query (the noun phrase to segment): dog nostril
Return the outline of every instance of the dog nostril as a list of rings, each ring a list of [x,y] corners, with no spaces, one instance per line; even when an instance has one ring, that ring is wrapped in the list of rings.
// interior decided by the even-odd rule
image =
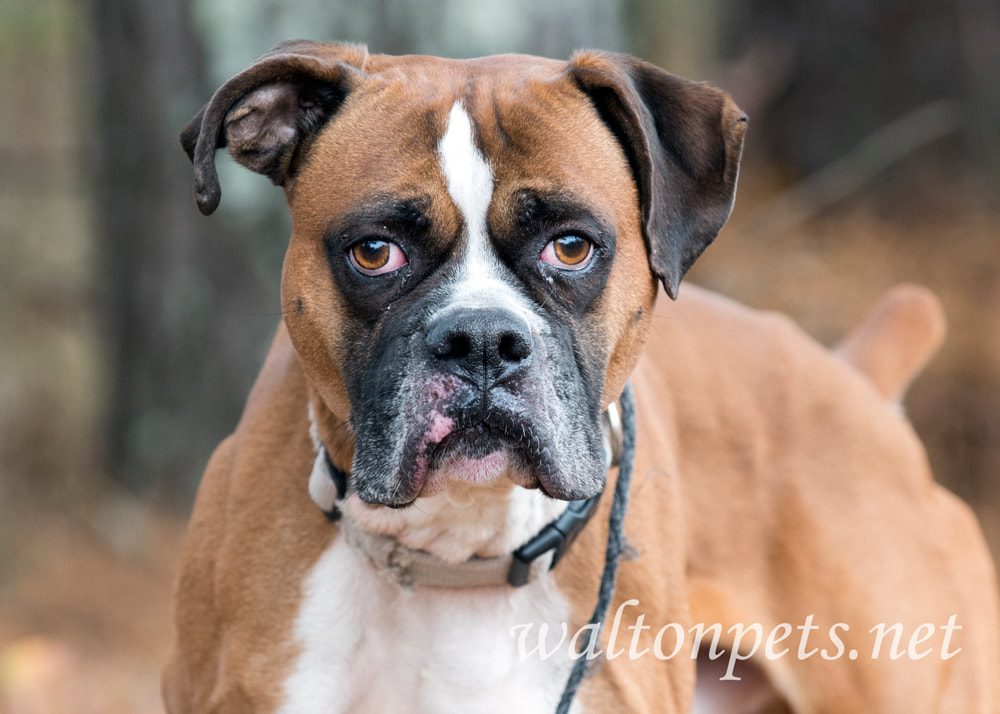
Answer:
[[[463,359],[469,356],[472,350],[472,344],[468,335],[464,333],[449,333],[432,345],[431,350],[435,357],[442,359]]]
[[[526,359],[530,354],[530,346],[527,340],[521,334],[510,332],[502,334],[498,347],[498,352],[501,359],[510,362],[520,362]]]
[[[459,359],[467,357],[471,353],[472,347],[470,337],[463,333],[455,334],[451,339],[451,348],[447,356],[451,358]]]

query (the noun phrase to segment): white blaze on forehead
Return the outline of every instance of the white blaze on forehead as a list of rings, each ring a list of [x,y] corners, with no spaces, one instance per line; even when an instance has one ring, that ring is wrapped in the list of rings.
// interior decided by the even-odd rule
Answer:
[[[535,331],[541,329],[541,322],[532,310],[529,302],[520,291],[509,272],[504,269],[490,244],[487,223],[488,210],[493,197],[494,179],[491,167],[475,144],[473,127],[470,117],[458,100],[450,111],[445,132],[439,143],[440,164],[449,195],[461,214],[466,228],[466,242],[459,273],[451,294],[441,311],[459,307],[505,307],[524,317]]]
[[[491,168],[475,145],[472,122],[459,101],[451,109],[446,130],[439,144],[440,159],[449,194],[465,219],[470,244],[485,241],[487,212],[492,198],[493,188],[493,176]]]

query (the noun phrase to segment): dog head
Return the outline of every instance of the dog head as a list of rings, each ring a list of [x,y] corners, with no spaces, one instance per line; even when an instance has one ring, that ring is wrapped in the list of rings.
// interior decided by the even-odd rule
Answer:
[[[213,157],[224,146],[238,162],[284,187],[294,224],[281,287],[284,320],[319,405],[341,422],[353,456],[349,466],[358,496],[368,503],[401,506],[441,489],[450,478],[484,482],[503,477],[564,500],[599,494],[606,480],[599,414],[620,392],[641,351],[659,279],[673,298],[684,274],[730,215],[746,118],[723,92],[676,77],[628,56],[587,52],[567,62],[512,55],[470,60],[376,56],[357,46],[296,42],[283,44],[225,84],[183,132],[182,143],[194,162],[196,203],[208,215],[221,198]]]

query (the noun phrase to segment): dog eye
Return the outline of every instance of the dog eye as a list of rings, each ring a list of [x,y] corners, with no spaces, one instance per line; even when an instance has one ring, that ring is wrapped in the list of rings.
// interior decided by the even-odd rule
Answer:
[[[541,260],[562,269],[569,270],[580,270],[588,265],[594,253],[594,245],[588,240],[578,235],[565,235],[550,241],[539,256]]]
[[[368,239],[355,244],[349,251],[349,259],[353,266],[363,274],[371,276],[380,275],[392,272],[404,266],[407,262],[406,256],[398,245],[394,243],[377,239]]]

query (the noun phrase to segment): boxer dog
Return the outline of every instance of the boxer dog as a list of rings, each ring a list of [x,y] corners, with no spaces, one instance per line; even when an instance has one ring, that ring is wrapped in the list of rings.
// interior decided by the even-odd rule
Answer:
[[[208,215],[221,200],[214,159],[218,147],[284,188],[293,224],[280,290],[283,319],[237,429],[211,457],[197,497],[177,588],[175,649],[163,679],[169,713],[553,712],[576,655],[593,659],[573,712],[993,712],[998,705],[997,595],[991,561],[970,511],[933,482],[920,444],[897,405],[898,394],[933,348],[941,326],[933,298],[912,288],[895,295],[834,355],[781,317],[759,313],[693,287],[653,311],[659,284],[671,299],[685,273],[725,223],[733,201],[746,117],[724,93],[623,55],[583,51],[567,62],[512,55],[466,60],[371,55],[361,46],[293,41],[279,46],[222,86],[181,135],[194,166],[196,203]],[[638,405],[634,477],[624,531],[629,545],[601,639],[581,633],[597,598],[608,528],[617,439],[613,406],[629,379]]]

